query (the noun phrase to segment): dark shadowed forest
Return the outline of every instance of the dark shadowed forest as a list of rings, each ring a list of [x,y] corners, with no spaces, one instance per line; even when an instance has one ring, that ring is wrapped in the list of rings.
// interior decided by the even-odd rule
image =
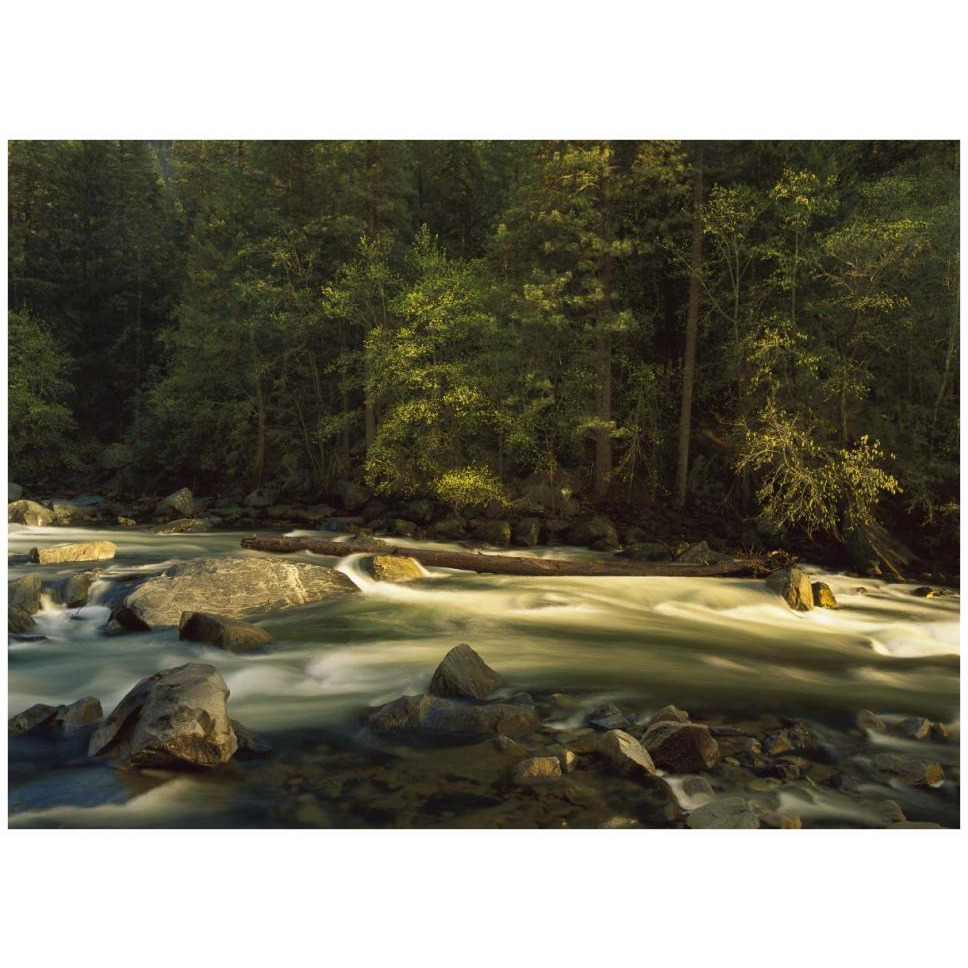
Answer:
[[[837,549],[857,533],[895,534],[924,561],[957,560],[959,466],[959,150],[957,142],[27,141],[10,143],[9,386],[10,477],[33,491],[96,490],[119,498],[166,493],[176,486],[241,500],[257,488],[277,503],[325,501],[350,481],[390,504],[424,499],[454,518],[478,514],[567,516],[575,507],[644,525],[654,514],[729,523],[747,544],[783,535]]]

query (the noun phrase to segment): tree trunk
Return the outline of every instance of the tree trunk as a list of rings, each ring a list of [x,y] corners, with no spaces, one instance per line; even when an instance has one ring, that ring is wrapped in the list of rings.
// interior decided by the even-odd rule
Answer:
[[[468,552],[455,552],[397,546],[379,541],[353,542],[334,541],[310,538],[264,537],[242,538],[241,547],[253,550],[282,553],[305,551],[317,554],[339,557],[360,553],[411,557],[425,565],[486,573],[531,576],[665,576],[700,577],[735,576],[768,570],[761,559],[751,558],[716,564],[650,563],[627,560],[603,561],[573,561]]]
[[[686,326],[686,342],[683,366],[683,379],[681,404],[676,499],[676,506],[679,510],[685,506],[688,473],[692,402],[694,381],[700,293],[699,271],[701,262],[703,233],[702,216],[703,181],[703,147],[699,145],[694,190],[692,253]]]

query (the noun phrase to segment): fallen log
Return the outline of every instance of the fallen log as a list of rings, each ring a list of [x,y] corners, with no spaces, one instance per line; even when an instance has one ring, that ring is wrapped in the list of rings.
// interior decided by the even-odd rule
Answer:
[[[242,538],[242,548],[269,552],[286,553],[305,551],[316,554],[341,557],[357,553],[409,556],[426,566],[450,568],[485,573],[531,576],[622,576],[705,577],[749,575],[762,572],[764,565],[761,559],[750,558],[705,565],[701,564],[669,562],[605,561],[577,561],[468,552],[458,552],[399,546],[380,541],[344,542],[301,537],[253,537]]]

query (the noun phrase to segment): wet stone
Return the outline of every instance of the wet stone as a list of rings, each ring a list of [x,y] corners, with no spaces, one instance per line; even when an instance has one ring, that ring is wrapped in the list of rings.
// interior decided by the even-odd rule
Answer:
[[[588,721],[590,725],[602,730],[614,730],[623,729],[635,723],[636,718],[633,714],[624,712],[614,703],[608,703],[599,707],[590,714]]]
[[[714,767],[720,758],[719,746],[706,726],[678,721],[663,721],[652,726],[643,734],[642,743],[658,767],[676,772],[693,772]]]
[[[876,755],[873,759],[874,765],[881,771],[898,777],[905,782],[915,786],[929,786],[941,782],[944,778],[944,770],[940,764],[920,757],[889,753]]]
[[[760,827],[760,818],[748,801],[740,797],[727,796],[719,798],[694,810],[686,819],[687,826],[692,829],[755,829]]]
[[[663,707],[650,718],[646,724],[646,730],[657,723],[664,722],[689,722],[689,714],[685,711],[680,709],[675,706],[670,704]]]
[[[505,685],[504,679],[483,661],[476,651],[465,643],[454,647],[448,652],[435,671],[431,680],[429,691],[431,695],[448,698],[461,697],[484,699],[498,689]]]
[[[599,743],[598,751],[618,773],[641,775],[654,775],[656,771],[655,764],[647,751],[634,737],[619,729],[607,731]]]
[[[561,778],[562,774],[561,765],[557,757],[547,756],[545,757],[534,757],[523,760],[512,768],[512,778],[515,783],[527,785],[538,783],[552,782]]]

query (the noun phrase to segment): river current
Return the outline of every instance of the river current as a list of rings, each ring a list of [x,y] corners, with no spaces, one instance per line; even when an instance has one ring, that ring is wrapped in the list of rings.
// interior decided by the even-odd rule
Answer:
[[[39,528],[10,525],[9,551],[22,553],[35,546],[108,537],[118,545],[117,557],[105,566],[86,606],[71,611],[49,603],[36,617],[41,641],[11,641],[8,657],[9,712],[95,695],[107,713],[142,676],[190,661],[211,662],[230,686],[230,715],[305,763],[299,770],[262,766],[220,776],[152,771],[129,775],[78,755],[53,762],[36,743],[11,744],[10,826],[380,826],[380,815],[354,817],[311,805],[298,780],[314,762],[319,773],[386,755],[363,728],[366,712],[403,694],[423,692],[436,665],[452,646],[467,641],[516,689],[573,694],[578,704],[562,725],[580,725],[590,708],[607,700],[640,709],[642,718],[669,702],[691,711],[739,718],[769,714],[843,725],[863,708],[889,716],[919,715],[946,723],[953,739],[944,746],[884,737],[883,749],[927,754],[957,768],[959,721],[959,594],[919,599],[910,585],[804,569],[830,584],[840,608],[795,613],[761,581],[750,579],[640,577],[526,578],[430,569],[424,579],[398,584],[375,582],[362,570],[358,555],[338,560],[302,553],[287,558],[337,566],[363,592],[323,604],[279,611],[256,619],[275,639],[266,654],[240,655],[178,639],[177,629],[105,635],[111,577],[155,571],[186,558],[240,553],[240,532],[170,535],[106,528]],[[946,779],[947,791],[904,789],[887,784],[879,795],[896,799],[910,816],[957,826],[957,784]],[[854,807],[835,796],[795,786],[781,794],[803,814],[836,826]],[[51,583],[91,565],[27,565],[12,560],[10,578],[32,571]],[[597,557],[587,550],[557,547],[507,553]],[[460,822],[460,809],[441,810],[441,816]]]

